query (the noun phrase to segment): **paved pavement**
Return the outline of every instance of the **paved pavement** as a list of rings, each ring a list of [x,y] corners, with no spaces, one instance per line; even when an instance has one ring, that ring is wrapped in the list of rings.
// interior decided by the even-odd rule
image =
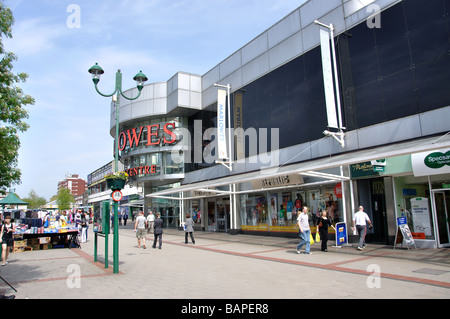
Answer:
[[[310,299],[397,298],[418,299],[429,298],[448,299],[450,295],[450,249],[404,249],[370,244],[363,252],[351,247],[333,248],[330,240],[328,252],[320,252],[320,243],[312,246],[312,255],[296,254],[297,239],[218,233],[195,232],[196,244],[184,244],[184,233],[177,230],[164,230],[162,250],[151,248],[153,235],[147,235],[147,249],[138,248],[133,225],[120,227],[120,274],[113,274],[112,244],[113,236],[109,235],[109,268],[104,267],[104,238],[99,238],[99,261],[94,264],[93,257],[94,246],[93,233],[89,232],[89,241],[82,244],[82,249],[63,249],[41,250],[11,254],[8,265],[1,267],[1,276],[19,291],[14,292],[4,284],[0,285],[6,294],[15,294],[17,299],[49,299],[80,298],[95,299],[99,298],[114,299],[179,299],[188,300],[223,299],[249,299],[253,300],[270,299]]]

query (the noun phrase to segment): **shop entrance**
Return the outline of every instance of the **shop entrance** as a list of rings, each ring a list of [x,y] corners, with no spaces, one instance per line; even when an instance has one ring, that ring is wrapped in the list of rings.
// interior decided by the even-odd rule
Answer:
[[[450,189],[448,190],[437,190],[433,191],[434,195],[434,202],[438,228],[438,247],[450,247],[450,223],[449,219],[450,207]]]
[[[208,231],[214,231],[227,232],[229,228],[230,222],[230,203],[229,199],[223,199],[211,200],[211,199],[207,201],[208,219]]]
[[[382,243],[387,243],[388,240],[387,231],[386,203],[384,181],[382,178],[374,178],[376,179],[360,180],[358,182],[359,204],[363,206],[365,211],[369,216],[373,224],[373,229],[367,232],[366,240],[367,242]]]

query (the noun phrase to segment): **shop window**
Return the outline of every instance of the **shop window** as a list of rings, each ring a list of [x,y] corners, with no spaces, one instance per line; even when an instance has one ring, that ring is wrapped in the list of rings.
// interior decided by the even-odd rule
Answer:
[[[326,210],[333,224],[344,221],[341,213],[342,203],[342,199],[335,194],[335,183],[330,185],[312,189],[300,189],[288,190],[280,192],[269,192],[253,194],[245,194],[240,196],[240,207],[241,229],[251,231],[298,232],[297,220],[298,212],[302,210],[305,205],[309,208],[309,221],[313,231],[321,212]]]
[[[410,229],[414,238],[419,239],[434,239],[434,232],[432,220],[431,201],[429,186],[427,177],[404,176],[404,177],[395,177],[395,186],[397,210],[397,217],[406,217],[408,226]]]

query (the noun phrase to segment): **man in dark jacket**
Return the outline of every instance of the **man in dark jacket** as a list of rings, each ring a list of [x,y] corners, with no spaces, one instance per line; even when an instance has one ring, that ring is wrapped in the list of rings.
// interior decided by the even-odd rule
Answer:
[[[163,220],[160,217],[160,212],[156,213],[156,218],[154,222],[154,240],[152,248],[156,248],[156,244],[159,236],[159,249],[161,249],[162,243],[163,224]]]

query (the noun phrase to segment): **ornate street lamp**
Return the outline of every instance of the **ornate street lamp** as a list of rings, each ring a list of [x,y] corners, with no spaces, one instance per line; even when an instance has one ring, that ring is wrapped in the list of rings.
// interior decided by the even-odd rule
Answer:
[[[122,89],[122,74],[120,68],[116,73],[116,79],[114,92],[110,94],[104,94],[99,91],[97,86],[100,80],[100,76],[104,74],[104,70],[96,62],[88,71],[92,76],[92,80],[94,83],[96,91],[102,96],[107,97],[111,97],[115,95],[116,93],[128,100],[136,100],[141,94],[144,84],[148,79],[141,71],[134,76],[133,80],[137,82],[138,96],[131,98],[124,95]],[[113,255],[114,273],[119,273],[119,265],[118,258],[119,252],[118,219],[118,202],[114,200],[114,234]],[[118,172],[119,137],[119,102],[117,98],[113,97],[113,101],[115,103],[116,111],[116,123],[115,146],[115,172]],[[106,260],[109,256],[104,256]]]

